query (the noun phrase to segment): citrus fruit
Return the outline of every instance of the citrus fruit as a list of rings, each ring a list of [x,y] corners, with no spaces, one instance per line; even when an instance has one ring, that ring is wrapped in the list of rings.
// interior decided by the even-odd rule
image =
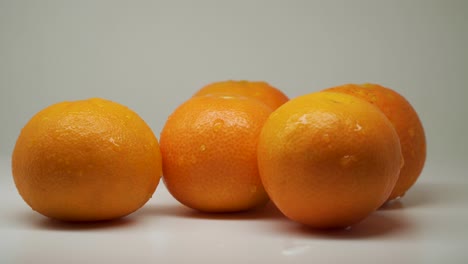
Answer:
[[[114,219],[130,214],[145,204],[153,194],[159,182],[162,170],[161,156],[157,140],[150,128],[137,114],[128,108],[117,103],[97,98],[53,104],[34,115],[20,132],[12,156],[12,172],[17,189],[24,200],[33,210],[52,218],[69,221],[93,221]]]
[[[250,98],[235,96],[223,96],[206,95],[191,98],[176,109],[169,117],[163,128],[160,138],[161,150],[163,161],[163,179],[168,190],[179,202],[191,208],[206,212],[232,212],[250,209],[266,203],[268,199],[261,182],[258,172],[256,149],[259,134],[264,122],[272,110],[262,103]]]
[[[390,194],[397,180],[402,161],[401,151],[398,137],[391,123],[378,109],[365,101],[343,93],[320,92],[300,96],[289,101],[273,112],[267,120],[261,132],[258,147],[258,163],[260,175],[265,189],[279,210],[290,219],[317,228],[336,228],[349,226],[360,221],[383,204]]]
[[[239,95],[254,98],[264,103],[270,107],[274,110],[289,100],[289,98],[280,90],[276,88],[265,82],[257,81],[244,81],[246,80],[238,81],[231,80],[227,81],[215,82],[207,85],[196,92],[194,96],[207,95],[207,94],[228,95]]]
[[[400,172],[399,178],[389,198],[391,200],[404,195],[417,180],[423,169],[426,157],[426,142],[424,130],[421,122],[416,112],[409,102],[401,95],[394,90],[375,84],[368,83],[359,85],[353,84],[348,84],[327,89],[327,91],[339,92],[349,94],[365,100],[375,105],[383,112],[393,125],[399,137],[404,161],[404,165]]]

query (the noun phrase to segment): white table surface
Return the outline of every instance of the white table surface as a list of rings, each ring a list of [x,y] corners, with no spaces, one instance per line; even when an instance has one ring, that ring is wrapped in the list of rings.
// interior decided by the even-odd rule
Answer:
[[[0,263],[186,263],[445,263],[468,263],[468,233],[466,225],[468,221],[468,181],[465,177],[468,166],[454,166],[450,164],[428,164],[418,182],[404,198],[374,213],[362,222],[348,230],[323,231],[311,230],[285,219],[271,204],[259,211],[235,214],[201,214],[184,207],[171,197],[161,182],[151,200],[136,213],[116,221],[86,224],[69,224],[48,219],[31,210],[23,201],[17,192],[11,176],[9,157],[1,157],[0,165]]]

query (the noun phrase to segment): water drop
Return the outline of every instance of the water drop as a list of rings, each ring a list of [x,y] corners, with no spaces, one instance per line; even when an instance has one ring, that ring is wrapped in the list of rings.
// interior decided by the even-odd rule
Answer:
[[[328,133],[325,133],[322,137],[323,141],[326,143],[330,143],[331,141],[330,137]]]
[[[118,145],[113,137],[110,137],[109,140],[109,142],[113,144],[115,146],[119,147],[119,143]]]
[[[354,131],[357,131],[355,132],[360,131],[362,130],[362,126],[358,123],[356,123]]]
[[[226,95],[222,95],[220,96],[219,97],[219,98],[226,99],[234,99],[237,97]]]
[[[203,143],[200,147],[200,151],[202,151],[202,152],[206,150],[206,147]]]
[[[219,131],[224,125],[224,121],[221,119],[216,119],[214,122],[213,128],[214,126],[214,131]]]
[[[303,124],[305,125],[309,123],[307,114],[306,114],[302,115],[302,116],[298,118],[298,122],[299,124]]]
[[[353,155],[344,155],[340,160],[340,165],[343,167],[348,167],[352,165],[353,162],[354,164],[357,160],[357,158]]]

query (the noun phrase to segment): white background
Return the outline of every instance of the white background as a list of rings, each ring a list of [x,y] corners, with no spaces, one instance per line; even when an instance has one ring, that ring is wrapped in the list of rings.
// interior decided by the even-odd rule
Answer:
[[[468,0],[335,1],[92,1],[0,1],[0,196],[0,262],[52,262],[60,260],[132,260],[137,255],[148,262],[188,260],[222,261],[221,254],[232,254],[228,260],[255,262],[253,256],[265,261],[344,260],[353,262],[352,256],[374,263],[381,260],[417,263],[461,262],[468,257],[462,245],[467,243],[467,203],[466,186],[468,117]],[[153,129],[158,138],[167,116],[204,84],[225,79],[266,80],[292,97],[349,82],[376,82],[400,92],[411,102],[419,114],[426,130],[428,149],[426,168],[417,184],[394,210],[379,211],[353,231],[329,234],[286,230],[291,224],[278,216],[265,224],[248,214],[225,219],[205,217],[181,217],[181,208],[165,191],[161,184],[151,202],[128,220],[109,225],[71,226],[52,222],[30,211],[16,192],[11,178],[9,159],[21,127],[39,110],[58,101],[102,97],[127,105],[141,115]],[[212,258],[201,255],[213,251]],[[153,217],[142,217],[154,211]],[[272,209],[266,215],[278,213]]]
[[[0,153],[10,155],[20,129],[34,113],[53,103],[64,100],[75,100],[98,96],[117,101],[134,109],[148,122],[158,137],[166,118],[177,106],[205,84],[216,81],[230,79],[265,80],[276,86],[292,97],[349,82],[376,82],[394,89],[407,97],[421,116],[428,138],[429,162],[443,160],[466,160],[468,156],[466,134],[468,109],[465,105],[468,93],[468,1],[461,0],[337,1],[148,1],[0,1]]]

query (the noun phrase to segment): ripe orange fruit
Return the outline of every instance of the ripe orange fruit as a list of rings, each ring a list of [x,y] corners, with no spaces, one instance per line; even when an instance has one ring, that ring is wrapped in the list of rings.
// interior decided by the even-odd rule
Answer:
[[[236,81],[231,80],[225,81],[212,83],[202,88],[196,92],[194,96],[207,95],[207,94],[224,95],[239,95],[254,98],[261,101],[270,107],[274,110],[289,100],[289,99],[283,92],[267,83],[258,81],[257,82],[251,81]]]
[[[181,203],[194,209],[207,212],[229,212],[245,210],[267,203],[268,199],[258,174],[256,148],[259,134],[264,122],[272,110],[262,103],[256,100],[244,97],[234,96],[216,96],[208,95],[194,97],[179,106],[169,117],[161,133],[160,140],[163,163],[163,179],[170,193]]]
[[[356,223],[381,206],[388,197],[396,182],[402,162],[401,151],[398,137],[392,125],[384,115],[375,107],[361,99],[340,93],[320,92],[301,96],[291,100],[273,112],[267,120],[261,132],[258,147],[258,165],[263,184],[272,201],[289,218],[298,222],[318,228],[328,228],[345,227]]]
[[[409,102],[401,95],[391,89],[375,84],[364,84],[360,85],[352,84],[348,84],[327,89],[327,91],[339,92],[349,94],[365,100],[377,106],[386,116],[394,126],[399,137],[404,160],[404,165],[400,172],[399,178],[389,198],[391,200],[404,195],[417,180],[423,169],[426,157],[426,142],[424,130],[421,122],[416,112]]]
[[[24,200],[32,209],[46,216],[60,220],[75,221],[92,221],[113,219],[130,214],[145,204],[155,191],[161,176],[161,156],[157,140],[150,128],[136,113],[124,106],[110,101],[96,98],[92,99],[54,104],[44,109],[32,117],[22,130],[17,140],[12,157],[12,172],[17,189]]]

